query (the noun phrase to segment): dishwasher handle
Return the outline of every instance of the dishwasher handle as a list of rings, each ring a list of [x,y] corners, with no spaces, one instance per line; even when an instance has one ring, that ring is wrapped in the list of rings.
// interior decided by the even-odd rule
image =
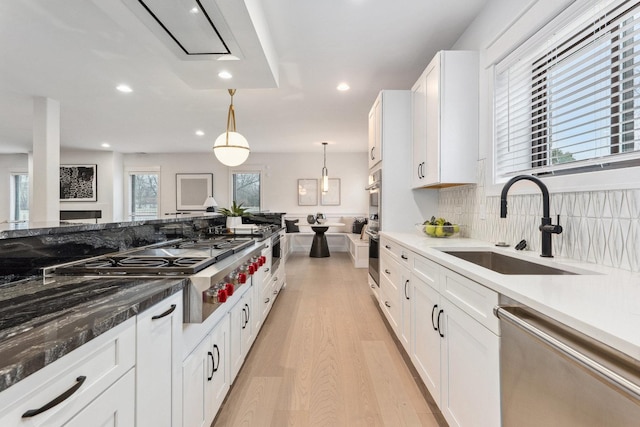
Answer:
[[[602,364],[545,332],[539,328],[524,320],[505,309],[508,306],[496,306],[493,311],[496,317],[509,323],[527,332],[544,343],[587,369],[608,383],[636,399],[640,399],[640,386],[630,381]]]

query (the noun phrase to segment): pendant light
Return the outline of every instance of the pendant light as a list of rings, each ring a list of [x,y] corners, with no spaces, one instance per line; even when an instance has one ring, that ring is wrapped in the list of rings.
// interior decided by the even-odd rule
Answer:
[[[324,194],[325,193],[329,191],[329,183],[328,170],[326,166],[326,147],[328,143],[326,142],[322,142],[324,153],[324,162],[322,170],[322,175],[321,190]]]
[[[217,159],[223,164],[231,167],[240,165],[248,158],[250,151],[249,145],[246,139],[240,134],[236,132],[235,113],[233,103],[233,97],[236,91],[235,89],[228,89],[231,99],[228,114],[226,132],[220,135],[216,140],[213,147],[214,153]]]

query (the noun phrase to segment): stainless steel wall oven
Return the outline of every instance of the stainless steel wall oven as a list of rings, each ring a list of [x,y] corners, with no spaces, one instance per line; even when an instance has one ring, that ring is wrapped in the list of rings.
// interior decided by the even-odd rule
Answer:
[[[369,192],[369,216],[367,228],[367,233],[369,236],[369,274],[379,288],[379,239],[378,232],[380,231],[381,217],[381,206],[382,202],[381,193],[381,170],[379,169],[372,173],[369,179],[370,184],[366,188]]]

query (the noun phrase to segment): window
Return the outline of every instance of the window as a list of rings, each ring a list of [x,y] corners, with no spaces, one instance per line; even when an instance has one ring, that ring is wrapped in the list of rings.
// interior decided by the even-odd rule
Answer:
[[[242,203],[243,207],[247,208],[251,211],[256,212],[260,211],[261,207],[261,173],[258,171],[232,171],[232,201],[236,201],[236,203]]]
[[[11,205],[10,220],[15,221],[29,221],[29,175],[26,173],[11,173],[11,189],[10,193],[11,197]]]
[[[151,218],[156,218],[159,214],[159,173],[155,172],[129,172],[129,213],[130,219]]]
[[[599,1],[587,11],[559,27],[543,30],[547,37],[539,36],[516,51],[496,66],[495,94],[496,176],[504,178],[520,173],[545,174],[561,174],[640,165],[640,58],[640,4],[633,1]]]

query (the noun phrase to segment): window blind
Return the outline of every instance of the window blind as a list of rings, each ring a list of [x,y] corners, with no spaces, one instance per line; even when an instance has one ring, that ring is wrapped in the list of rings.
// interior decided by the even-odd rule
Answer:
[[[506,177],[519,173],[543,174],[548,173],[574,173],[589,170],[588,166],[603,168],[614,162],[634,160],[640,157],[640,42],[640,1],[597,1],[586,11],[558,27],[542,29],[548,35],[516,51],[496,66],[494,107],[495,121],[495,164],[497,177]]]

